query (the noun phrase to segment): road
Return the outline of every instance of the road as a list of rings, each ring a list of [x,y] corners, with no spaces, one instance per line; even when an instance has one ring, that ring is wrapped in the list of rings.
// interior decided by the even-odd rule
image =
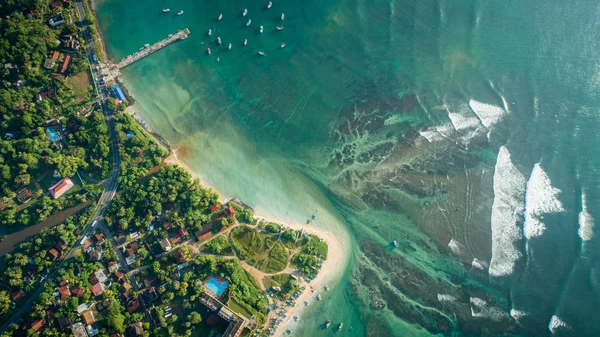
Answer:
[[[113,156],[111,176],[105,185],[105,189],[100,198],[94,214],[89,222],[93,223],[98,220],[99,227],[111,241],[116,248],[116,245],[110,232],[106,227],[104,221],[100,221],[102,218],[110,202],[115,195],[118,187],[118,179],[120,175],[120,156],[116,134],[116,123],[113,113],[106,109],[106,100],[108,99],[105,90],[99,90],[98,95],[101,105],[109,127],[111,145],[111,149]],[[74,252],[83,238],[90,235],[96,226],[92,225],[88,225],[83,231],[77,240],[75,245],[48,277],[42,280],[39,285],[38,289],[4,325],[0,329],[0,335],[12,324],[18,322],[24,314],[31,312],[31,308],[44,289],[44,285],[47,280],[56,278],[57,273],[72,256]],[[88,60],[92,61],[93,45],[87,26],[84,25],[83,32],[87,47]],[[85,17],[85,11],[82,2],[76,2],[77,8],[77,13],[80,20],[84,23]],[[122,265],[128,273],[129,270],[120,251],[116,250]],[[94,82],[97,82],[99,73],[94,65],[92,68]],[[134,287],[138,288],[134,281]]]

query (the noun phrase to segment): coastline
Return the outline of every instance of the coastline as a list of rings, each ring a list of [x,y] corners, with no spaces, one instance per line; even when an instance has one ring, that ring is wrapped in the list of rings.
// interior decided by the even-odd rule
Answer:
[[[327,243],[328,247],[328,257],[324,260],[320,270],[312,281],[306,285],[308,286],[297,299],[295,307],[287,307],[285,311],[286,316],[277,327],[275,331],[275,335],[280,335],[295,322],[292,320],[293,316],[301,316],[302,311],[307,308],[302,304],[323,291],[326,285],[333,287],[341,278],[350,257],[350,250],[343,242],[341,237],[330,231],[313,226],[304,224],[300,224],[290,219],[286,219],[260,209],[255,211],[255,218],[277,223],[285,227],[295,230],[302,230],[306,232],[317,236]],[[185,163],[177,157],[177,150],[175,147],[164,161],[165,164],[178,165],[190,173],[194,179],[198,177],[204,187],[213,189],[219,196],[221,202],[225,202],[233,198],[224,194],[213,186],[208,184],[202,180],[201,176]]]

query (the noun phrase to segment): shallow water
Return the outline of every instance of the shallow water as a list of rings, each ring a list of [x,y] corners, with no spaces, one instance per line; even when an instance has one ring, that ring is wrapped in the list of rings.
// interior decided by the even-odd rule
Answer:
[[[301,222],[316,214],[315,224],[348,236],[354,254],[343,278],[319,305],[312,305],[295,333],[303,337],[316,334],[326,319],[346,324],[339,336],[414,336],[435,334],[472,335],[507,333],[515,334],[600,335],[594,320],[600,286],[597,231],[593,224],[598,208],[598,82],[598,4],[527,1],[482,2],[476,1],[276,1],[269,11],[264,4],[239,0],[201,1],[150,0],[141,2],[105,0],[96,4],[109,55],[116,60],[187,26],[193,35],[123,70],[123,78],[136,101],[136,109],[155,130],[179,148],[186,161],[211,185],[266,212]],[[233,44],[231,50],[217,46],[216,37]],[[160,13],[164,7],[172,8],[169,14]],[[397,250],[389,244],[397,239]],[[245,7],[249,16],[240,16]]]

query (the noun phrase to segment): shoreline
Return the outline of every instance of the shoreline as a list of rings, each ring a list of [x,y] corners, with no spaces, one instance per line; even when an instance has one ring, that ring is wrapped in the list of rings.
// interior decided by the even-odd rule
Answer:
[[[295,322],[292,320],[293,316],[300,316],[303,311],[308,308],[304,306],[303,302],[315,297],[319,293],[325,294],[325,285],[333,287],[340,280],[350,258],[350,253],[349,248],[343,242],[340,236],[330,231],[307,224],[302,224],[290,219],[283,218],[263,210],[259,210],[254,211],[255,218],[261,220],[278,223],[284,227],[296,230],[302,230],[310,234],[315,235],[327,243],[328,247],[328,256],[323,262],[321,269],[310,283],[303,281],[302,284],[307,286],[301,294],[295,301],[296,305],[293,307],[286,307],[285,313],[286,317],[282,319],[280,323],[275,330],[274,336],[280,335]],[[203,187],[213,189],[219,196],[220,202],[225,202],[234,198],[224,194],[213,186],[203,181],[202,177],[189,166],[177,157],[177,148],[174,148],[168,156],[162,161],[166,164],[177,165],[183,168],[191,174],[193,179],[199,178]],[[263,280],[256,280],[260,283]],[[273,318],[270,314],[268,318]]]

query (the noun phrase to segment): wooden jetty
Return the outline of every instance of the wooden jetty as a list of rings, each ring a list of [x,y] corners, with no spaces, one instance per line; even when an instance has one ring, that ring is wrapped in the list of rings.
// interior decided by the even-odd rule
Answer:
[[[119,62],[117,64],[117,68],[121,69],[151,54],[177,41],[182,40],[187,38],[190,33],[190,29],[186,28],[183,30],[181,30],[174,34],[169,35],[168,37],[158,42],[135,53],[124,58]]]

